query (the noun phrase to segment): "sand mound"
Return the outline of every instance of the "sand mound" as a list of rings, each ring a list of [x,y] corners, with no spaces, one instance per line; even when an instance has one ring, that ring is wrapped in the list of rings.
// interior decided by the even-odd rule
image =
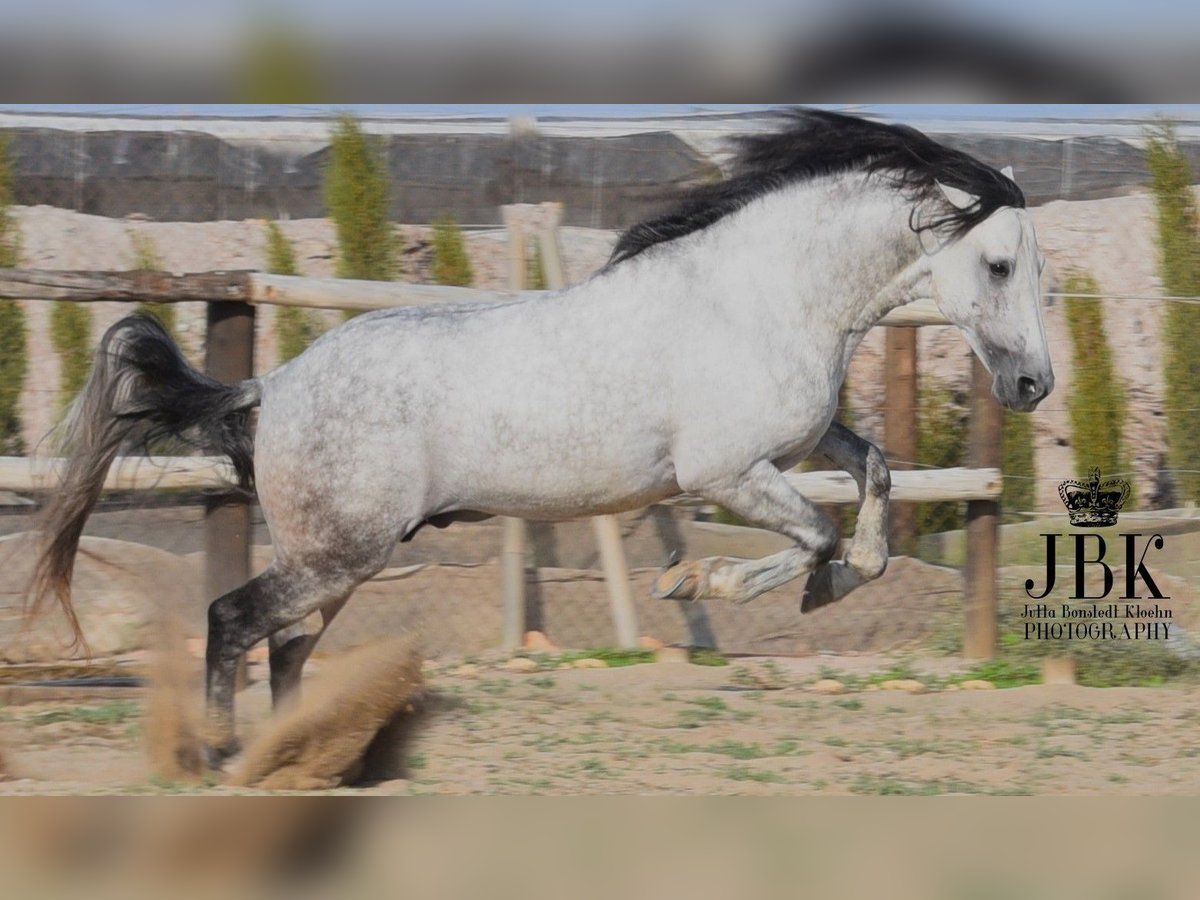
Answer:
[[[422,656],[412,635],[373,643],[359,648],[326,665],[310,686],[306,685],[303,699],[295,709],[281,714],[249,748],[230,780],[232,785],[277,790],[319,790],[356,782],[363,772],[364,760],[378,735],[406,713],[412,713],[411,701],[420,689]]]

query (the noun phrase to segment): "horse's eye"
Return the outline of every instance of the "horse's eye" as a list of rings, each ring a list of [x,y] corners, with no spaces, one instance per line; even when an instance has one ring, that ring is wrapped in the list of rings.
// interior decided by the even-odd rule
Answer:
[[[1001,261],[989,263],[989,268],[990,272],[994,277],[1001,278],[1007,278],[1011,273],[1012,267],[1008,261]]]

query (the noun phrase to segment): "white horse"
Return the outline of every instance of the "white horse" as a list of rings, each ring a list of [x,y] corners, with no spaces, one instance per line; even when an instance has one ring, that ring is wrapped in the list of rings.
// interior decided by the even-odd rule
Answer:
[[[994,395],[1010,409],[1030,410],[1053,389],[1053,376],[1041,317],[1038,243],[1020,191],[1010,177],[911,129],[818,111],[794,111],[779,132],[744,139],[732,177],[694,191],[669,215],[636,226],[621,238],[608,265],[588,281],[560,293],[492,305],[398,309],[363,315],[328,333],[298,358],[259,378],[225,387],[192,370],[154,319],[130,315],[106,332],[88,383],[70,418],[71,464],[46,513],[44,546],[33,588],[36,598],[55,594],[71,615],[69,583],[77,540],[113,457],[127,441],[170,432],[225,450],[246,485],[255,482],[276,554],[266,571],[211,604],[207,652],[210,757],[215,763],[234,750],[233,687],[236,659],[254,643],[269,637],[273,697],[286,697],[316,640],[301,624],[316,609],[329,621],[356,587],[384,567],[395,545],[425,525],[502,515],[551,520],[630,510],[686,491],[721,505],[746,520],[790,537],[796,546],[760,560],[707,559],[674,566],[657,582],[657,596],[745,601],[807,573],[804,610],[835,600],[886,569],[889,472],[879,450],[832,420],[851,355],[867,331],[891,309],[920,297],[932,297],[993,374]],[[863,501],[845,558],[833,561],[839,534],[817,507],[790,486],[782,473],[816,451],[855,476]],[[261,404],[256,437],[249,436],[249,410]]]

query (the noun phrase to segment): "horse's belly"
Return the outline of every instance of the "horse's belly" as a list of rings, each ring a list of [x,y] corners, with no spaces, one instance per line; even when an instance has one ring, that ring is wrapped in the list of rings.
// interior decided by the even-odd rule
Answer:
[[[535,464],[524,464],[511,467],[500,464],[457,485],[453,491],[459,506],[500,515],[510,515],[533,519],[554,520],[612,513],[644,507],[679,492],[672,465],[665,458],[638,465],[612,461],[581,466],[577,461],[560,460],[558,465],[542,460]]]

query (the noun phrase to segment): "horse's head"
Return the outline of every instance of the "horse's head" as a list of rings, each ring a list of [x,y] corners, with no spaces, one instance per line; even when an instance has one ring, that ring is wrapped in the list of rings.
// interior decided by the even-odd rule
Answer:
[[[942,314],[964,333],[970,346],[993,376],[993,394],[1008,409],[1030,411],[1053,390],[1054,378],[1041,313],[1040,276],[1044,260],[1038,249],[1033,223],[1026,209],[1003,206],[958,238],[926,248],[934,300]],[[979,199],[966,191],[938,183],[938,199],[960,210],[971,208]]]

